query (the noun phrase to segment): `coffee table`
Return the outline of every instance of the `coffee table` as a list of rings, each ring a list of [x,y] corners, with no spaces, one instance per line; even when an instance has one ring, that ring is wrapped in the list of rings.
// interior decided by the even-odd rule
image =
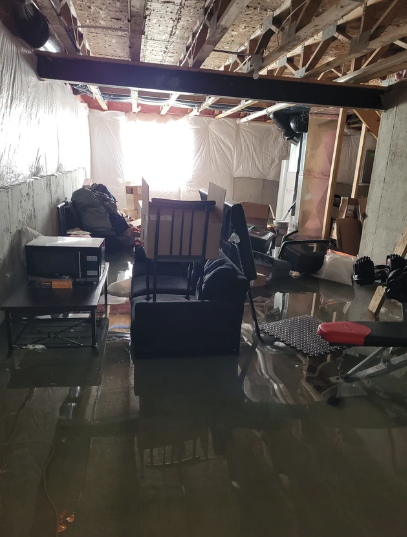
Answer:
[[[30,344],[47,346],[47,340],[62,341],[60,345],[53,344],[51,348],[60,347],[78,347],[91,346],[96,348],[96,311],[102,292],[104,291],[104,304],[105,308],[104,315],[107,316],[107,277],[110,263],[106,263],[104,273],[97,284],[77,284],[71,289],[40,289],[27,282],[17,289],[0,307],[5,313],[8,347],[8,356],[12,354],[14,348],[30,326],[38,337]],[[91,344],[86,344],[79,340],[83,338],[83,326],[91,324]],[[18,324],[22,326],[17,336],[13,336],[13,326]],[[67,317],[71,313],[90,314],[83,317]],[[79,336],[74,336],[77,329]],[[44,316],[48,318],[40,318]]]

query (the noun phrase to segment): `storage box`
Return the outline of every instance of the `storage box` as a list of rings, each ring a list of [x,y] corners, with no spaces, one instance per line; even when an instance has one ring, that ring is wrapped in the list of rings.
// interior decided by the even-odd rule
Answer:
[[[138,201],[133,205],[134,209],[130,209],[127,207],[123,209],[123,212],[136,220],[141,218],[141,214],[142,210],[141,211],[142,205],[142,201]]]
[[[138,210],[138,204],[142,199],[142,186],[138,185],[139,186],[131,186],[127,185],[126,188],[126,206],[129,211],[133,211]]]
[[[183,224],[181,209],[169,210],[161,210],[160,226],[158,250],[158,255],[171,255],[171,233],[173,233],[173,255],[179,255],[180,247],[182,255],[189,255],[190,240],[192,217],[192,211],[185,211]],[[219,255],[219,249],[221,229],[223,214],[223,207],[226,191],[217,185],[210,182],[208,192],[208,201],[216,201],[215,206],[210,211],[205,259],[217,259]],[[151,259],[154,257],[155,235],[157,218],[156,209],[149,200],[149,187],[147,182],[143,180],[142,191],[142,238],[147,258]],[[195,211],[192,230],[191,256],[201,256],[203,244],[205,217],[205,211]]]
[[[361,236],[361,224],[357,218],[338,218],[336,221],[336,225],[338,246],[341,251],[348,254],[353,255],[358,255],[359,251]]]
[[[266,229],[268,224],[269,214],[270,209],[269,205],[252,203],[250,202],[241,202],[245,215],[247,224],[252,224],[260,227]]]
[[[340,219],[351,218],[356,219],[358,218],[359,204],[360,200],[356,198],[346,197],[342,197],[340,206],[338,210],[332,212],[332,216],[335,220],[332,227],[330,238],[338,241],[338,226],[336,222]]]

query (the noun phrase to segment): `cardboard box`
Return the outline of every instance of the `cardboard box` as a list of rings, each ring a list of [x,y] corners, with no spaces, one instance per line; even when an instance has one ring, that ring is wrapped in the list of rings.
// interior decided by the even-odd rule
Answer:
[[[353,255],[358,255],[359,251],[361,236],[361,224],[357,218],[338,218],[336,221],[337,236],[338,246],[341,251],[348,254]]]
[[[158,251],[159,255],[171,255],[171,232],[173,236],[173,248],[172,255],[179,255],[180,249],[182,255],[188,255],[189,251],[192,219],[192,211],[184,211],[184,221],[182,227],[182,209],[168,210],[161,210]],[[209,219],[208,232],[205,259],[217,259],[219,255],[219,247],[224,203],[226,190],[210,182],[208,192],[208,200],[217,202],[210,212]],[[147,258],[151,259],[154,257],[155,235],[157,220],[156,209],[149,200],[149,187],[147,182],[143,180],[142,198],[142,238]],[[204,233],[205,211],[195,211],[192,229],[191,256],[200,256],[202,252]]]
[[[358,219],[359,199],[355,198],[347,197],[341,197],[341,203],[339,209],[332,211],[332,217],[336,221],[339,219],[351,218]],[[338,227],[334,221],[331,231],[330,238],[338,241]]]
[[[129,216],[137,220],[141,218],[142,208],[142,203],[141,201],[137,201],[137,203],[133,205],[134,209],[129,209],[128,207],[123,209],[123,212]]]
[[[131,186],[127,185],[126,188],[126,205],[127,209],[131,211],[138,210],[138,204],[142,199],[142,187],[141,185],[135,186]]]
[[[268,224],[269,214],[270,209],[269,205],[252,203],[250,202],[241,202],[246,218],[246,223],[258,226],[266,230]]]
[[[357,218],[357,209],[360,201],[356,198],[342,197],[341,202],[339,209],[337,218]]]

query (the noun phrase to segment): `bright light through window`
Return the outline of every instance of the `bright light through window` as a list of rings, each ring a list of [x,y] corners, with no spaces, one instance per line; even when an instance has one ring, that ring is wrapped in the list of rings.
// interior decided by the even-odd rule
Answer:
[[[193,160],[193,136],[186,117],[175,120],[169,117],[159,118],[145,115],[141,120],[137,115],[134,119],[130,118],[125,125],[124,145],[126,174],[126,180],[136,184],[141,184],[142,177],[149,183],[151,197],[165,197],[175,199],[181,199],[183,189],[191,179]]]

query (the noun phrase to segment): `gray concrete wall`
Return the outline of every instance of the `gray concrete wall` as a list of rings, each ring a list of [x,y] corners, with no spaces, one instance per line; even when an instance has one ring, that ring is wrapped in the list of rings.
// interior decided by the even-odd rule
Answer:
[[[392,252],[400,236],[407,225],[407,84],[401,83],[400,87],[389,93],[388,104],[393,107],[382,114],[367,207],[367,218],[364,224],[359,256],[369,255],[377,263],[384,263],[386,255]]]
[[[23,280],[26,273],[21,261],[21,248],[20,231],[22,227],[27,226],[45,235],[58,235],[57,206],[66,198],[70,199],[72,192],[81,187],[86,177],[86,169],[82,168],[72,172],[68,172],[37,178],[6,188],[0,189],[0,304]],[[2,314],[0,321],[4,318]]]

